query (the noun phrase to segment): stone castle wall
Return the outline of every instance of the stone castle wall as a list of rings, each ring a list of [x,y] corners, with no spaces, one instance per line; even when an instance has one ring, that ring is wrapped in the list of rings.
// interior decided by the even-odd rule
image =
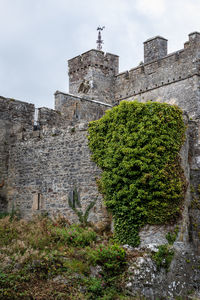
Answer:
[[[34,132],[32,136],[21,140],[17,140],[15,144],[10,150],[8,184],[9,188],[8,193],[8,202],[12,207],[12,204],[21,211],[23,217],[30,217],[36,213],[47,212],[51,215],[65,215],[70,222],[77,222],[77,217],[69,206],[68,199],[75,188],[77,188],[82,206],[84,212],[90,202],[98,198],[95,206],[90,214],[90,218],[94,223],[104,221],[107,217],[104,213],[101,202],[101,196],[98,192],[96,182],[100,172],[93,162],[90,159],[90,153],[87,144],[87,124],[78,124],[74,127],[69,126],[64,129],[59,128]]]
[[[106,223],[108,218],[106,211],[102,206],[102,197],[98,192],[96,180],[101,172],[90,159],[90,152],[87,145],[87,133],[88,121],[100,118],[104,113],[106,109],[110,108],[110,105],[99,102],[92,103],[91,100],[85,100],[58,92],[56,96],[58,101],[56,102],[58,110],[43,108],[38,108],[38,128],[34,131],[34,117],[35,109],[34,105],[14,100],[3,98],[0,99],[0,116],[1,132],[0,155],[1,160],[0,171],[0,205],[0,211],[16,209],[20,211],[22,217],[29,218],[35,214],[46,212],[51,216],[61,214],[67,217],[70,222],[77,222],[78,218],[69,206],[68,199],[75,189],[78,190],[83,212],[84,212],[92,200],[97,202],[90,213],[90,221],[97,223],[102,222]],[[57,104],[62,102],[61,107]]]

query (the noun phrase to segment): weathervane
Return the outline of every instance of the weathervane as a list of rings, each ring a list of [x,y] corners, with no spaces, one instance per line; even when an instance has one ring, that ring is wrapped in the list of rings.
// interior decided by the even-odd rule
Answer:
[[[98,38],[96,42],[97,44],[97,48],[98,50],[102,50],[103,39],[102,41],[101,36],[101,32],[105,27],[106,26],[100,27],[100,25],[97,29],[98,33]]]

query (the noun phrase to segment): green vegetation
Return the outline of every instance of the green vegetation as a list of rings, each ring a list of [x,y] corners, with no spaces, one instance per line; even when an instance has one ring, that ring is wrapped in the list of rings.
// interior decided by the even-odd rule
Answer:
[[[68,199],[69,208],[70,206],[78,217],[79,221],[82,226],[87,226],[88,224],[88,218],[90,210],[94,207],[95,204],[97,199],[96,199],[89,204],[85,211],[85,214],[81,209],[81,201],[80,203],[78,192],[76,186],[73,191],[73,195],[72,200],[69,196]]]
[[[166,234],[166,238],[169,244],[169,245],[173,245],[176,240],[177,236],[178,236],[179,228],[180,227],[176,226],[173,232],[169,232]]]
[[[0,212],[0,219],[5,218],[7,216],[9,216],[11,220],[15,217],[15,218],[19,218],[20,216],[20,214],[18,210],[14,209],[14,208],[13,206],[11,212]],[[1,202],[1,198],[0,196],[0,200]]]
[[[51,234],[55,235],[55,241],[59,244],[67,243],[68,245],[72,245],[76,247],[84,247],[90,245],[90,244],[92,241],[96,241],[96,233],[92,230],[91,229],[85,230],[85,229],[81,227],[76,225],[73,225],[68,228],[56,227],[53,233]]]
[[[146,224],[162,224],[175,222],[181,213],[181,207],[184,196],[185,188],[185,180],[183,171],[180,165],[179,152],[184,140],[185,126],[182,117],[182,112],[178,107],[166,104],[150,102],[146,103],[130,102],[122,101],[119,106],[107,111],[105,115],[99,120],[90,122],[89,129],[89,147],[93,153],[92,158],[103,171],[99,184],[99,189],[103,193],[106,206],[113,214],[116,239],[121,243],[127,243],[134,246],[140,243],[138,232],[141,227]]]
[[[91,251],[90,254],[90,260],[93,265],[98,265],[102,266],[102,272],[107,281],[108,282],[113,280],[112,276],[117,276],[121,271],[125,265],[125,251],[118,245],[114,244],[112,245],[106,245],[108,246],[101,245],[96,249]]]
[[[162,269],[161,268],[161,267],[166,269],[166,271],[168,271],[172,260],[174,255],[174,251],[169,248],[171,247],[167,244],[163,245],[160,245],[158,248],[158,252],[155,253],[152,257],[156,263],[158,270]]]
[[[174,256],[174,251],[172,250],[172,246],[176,240],[177,236],[178,236],[179,228],[177,225],[174,230],[166,234],[166,238],[168,242],[168,244],[164,244],[159,246],[158,248],[158,252],[154,253],[152,256],[152,257],[155,262],[157,266],[157,269],[160,270],[161,268],[165,268],[166,271],[169,271],[169,268],[172,260]]]
[[[5,218],[5,217],[11,215],[9,213],[5,212],[0,212],[0,219]]]
[[[90,299],[130,299],[124,293],[121,284],[121,277],[125,271],[126,263],[125,251],[118,245],[110,241],[108,237],[104,236],[98,235],[89,227],[83,227],[76,225],[69,225],[65,219],[60,217],[54,220],[44,217],[38,217],[28,222],[7,216],[4,218],[0,219],[0,299],[6,300],[23,299],[35,299],[39,300],[50,299],[81,299],[85,300]],[[95,270],[94,274],[90,269]]]

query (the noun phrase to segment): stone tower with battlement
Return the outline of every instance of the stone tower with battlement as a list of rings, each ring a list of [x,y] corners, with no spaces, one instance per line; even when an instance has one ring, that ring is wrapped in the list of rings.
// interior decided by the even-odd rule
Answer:
[[[89,99],[102,101],[106,103],[113,104],[115,101],[114,95],[115,77],[119,71],[119,63],[118,56],[109,53],[105,53],[101,51],[97,50],[90,50],[77,57],[73,58],[68,61],[69,75],[69,93],[76,95],[83,96],[87,96]]]

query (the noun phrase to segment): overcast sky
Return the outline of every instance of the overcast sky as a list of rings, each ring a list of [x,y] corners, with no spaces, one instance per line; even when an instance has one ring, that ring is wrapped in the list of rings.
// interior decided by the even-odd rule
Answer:
[[[143,42],[152,36],[160,35],[168,39],[168,53],[183,48],[184,42],[188,41],[188,34],[194,31],[200,31],[200,0],[82,0],[0,0],[0,95],[36,104],[36,107],[54,107],[54,91],[59,90],[68,93],[67,60],[86,51],[96,47],[97,33],[96,29],[98,25],[106,27],[103,33],[103,50],[120,56],[120,71],[124,71],[138,65],[143,59]]]

